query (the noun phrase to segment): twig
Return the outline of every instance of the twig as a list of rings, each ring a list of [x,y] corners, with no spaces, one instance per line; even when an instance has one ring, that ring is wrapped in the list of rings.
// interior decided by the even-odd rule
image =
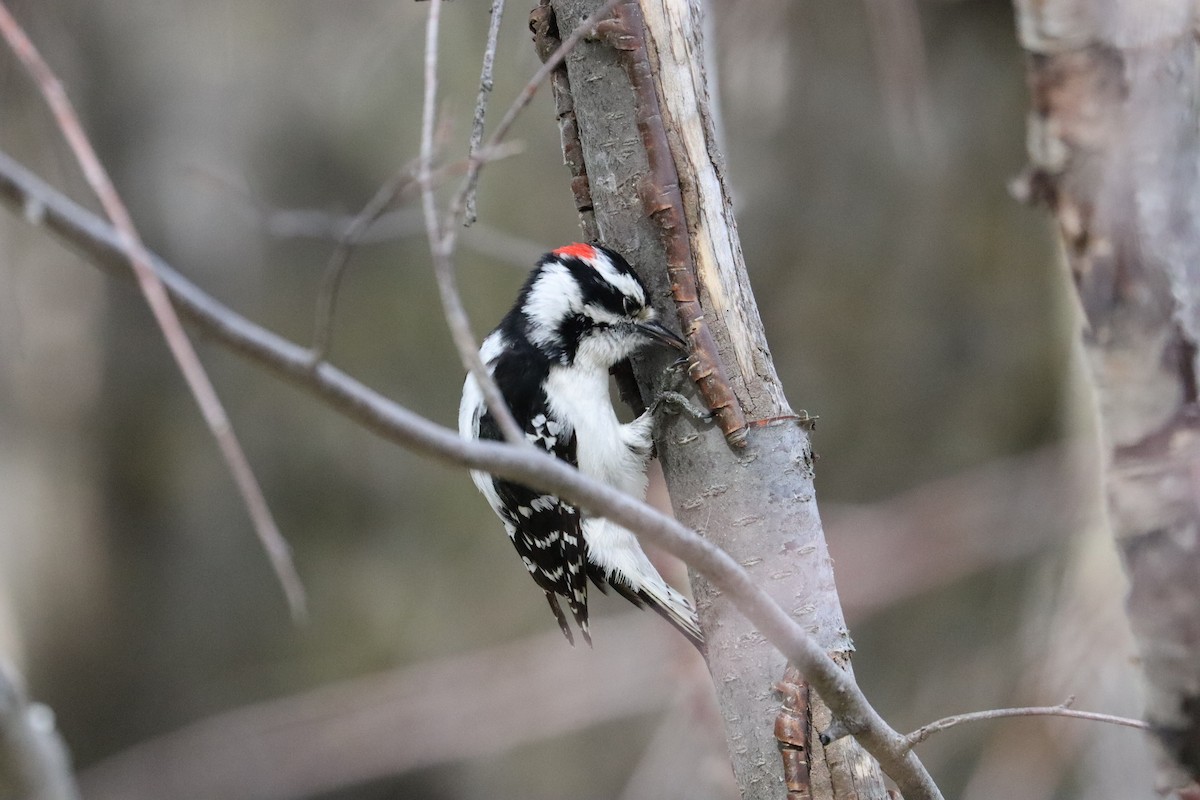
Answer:
[[[165,290],[150,262],[150,256],[137,231],[130,215],[93,148],[61,83],[2,1],[0,0],[0,31],[37,85],[81,167],[88,182],[115,228],[120,249],[128,258],[141,290],[225,460],[277,577],[283,587],[293,618],[299,621],[305,617],[305,596],[303,586],[292,561],[289,548],[277,527],[264,496],[213,386],[183,329]]]
[[[493,0],[490,15],[490,22],[481,71],[479,90],[476,103],[468,151],[469,157],[473,158],[479,150],[483,140],[485,119],[489,99],[494,86],[493,75],[494,62],[500,28],[505,8],[505,0]],[[464,227],[472,225],[477,220],[476,191],[478,176],[477,171],[468,186],[463,222]]]
[[[414,183],[418,162],[412,161],[407,164],[380,187],[359,213],[337,230],[338,243],[324,274],[318,296],[314,325],[314,339],[312,347],[312,358],[315,363],[327,359],[332,340],[332,327],[340,285],[354,247],[360,242],[365,232],[380,219],[406,188]],[[510,146],[491,148],[486,151],[473,151],[472,156],[488,162],[505,158],[518,152],[523,148]],[[468,162],[464,160],[441,168],[433,174],[436,181],[442,175],[465,170]]]
[[[281,239],[308,239],[338,243],[355,217],[332,213],[319,209],[296,209],[264,210],[267,235]],[[460,241],[461,245],[473,251],[526,272],[537,257],[549,249],[545,243],[507,232],[486,223],[477,221],[471,228],[465,231]],[[426,232],[421,208],[385,212],[356,239],[356,246],[393,242]]]
[[[333,241],[336,245],[347,237],[362,212],[353,215],[334,213],[323,209],[285,208],[272,207],[233,180],[201,170],[191,171],[252,208],[268,235],[281,239],[312,239]],[[353,237],[352,245],[371,244],[401,239],[424,230],[423,213],[418,209],[389,211],[385,209]],[[517,155],[525,151],[522,143],[514,142],[478,152],[476,157],[488,163]],[[465,174],[469,159],[465,158],[434,170],[435,183],[445,176]],[[415,178],[408,183],[402,183],[397,194],[392,197],[392,204],[405,195],[410,186],[415,186]],[[524,258],[520,264],[527,270],[531,260]],[[389,179],[377,192],[384,192],[393,179]],[[545,248],[534,248],[539,255]],[[415,162],[406,165],[413,170]]]
[[[313,364],[327,358],[331,343],[333,322],[340,285],[352,252],[362,234],[379,219],[407,185],[413,181],[414,164],[410,162],[397,172],[379,188],[368,202],[339,235],[337,245],[326,268],[318,295],[312,350]]]
[[[1144,730],[1150,730],[1149,724],[1142,720],[1101,713],[1081,711],[1070,708],[1075,699],[1072,695],[1063,703],[1057,706],[994,709],[949,716],[927,724],[905,736],[911,747],[921,743],[934,734],[963,723],[1011,717],[1034,716],[1055,716],[1081,719],[1101,722]]]
[[[605,4],[581,23],[546,60],[530,79],[510,106],[489,138],[484,150],[495,148],[502,142],[519,115],[531,101],[537,90],[582,39],[594,32],[597,23],[608,17],[621,0],[608,0]],[[465,205],[468,187],[475,181],[484,161],[477,157],[471,157],[469,161],[465,180],[461,189],[450,205],[450,220],[461,219]],[[447,231],[452,248],[455,225],[447,225]]]
[[[418,170],[428,237],[443,309],[454,341],[464,365],[477,381],[505,439],[513,443],[524,442],[524,437],[507,408],[501,395],[479,357],[477,341],[472,333],[458,290],[453,256],[469,190],[486,160],[484,155],[498,148],[520,112],[527,106],[538,88],[578,42],[621,0],[610,0],[580,25],[534,75],[511,105],[485,146],[468,159],[467,172],[461,187],[452,200],[445,221],[440,221],[434,191],[432,160],[433,127],[436,114],[438,35],[440,15],[440,0],[431,0],[427,27],[425,69],[425,87],[422,123],[421,152]]]
[[[561,496],[588,511],[606,517],[678,557],[703,574],[787,657],[795,662],[835,715],[903,790],[907,800],[941,798],[941,794],[905,738],[880,717],[851,676],[830,659],[821,646],[765,592],[733,558],[671,518],[626,494],[587,478],[567,464],[537,449],[490,441],[471,441],[398,405],[329,364],[310,365],[308,350],[252,323],[198,289],[152,254],[150,258],[181,313],[219,342],[319,398],[340,413],[386,439],[415,452],[443,461],[485,471]],[[32,224],[42,224],[99,265],[117,272],[126,272],[128,267],[118,236],[109,225],[64,197],[0,152],[0,197]],[[36,208],[37,214],[23,214],[26,208]]]
[[[465,367],[474,378],[481,389],[491,413],[506,440],[514,444],[527,444],[525,437],[513,418],[502,396],[480,358],[477,340],[473,334],[456,285],[454,259],[454,237],[450,231],[451,226],[440,222],[434,189],[433,170],[433,136],[436,114],[438,41],[441,0],[431,0],[427,24],[424,78],[424,93],[418,177],[431,255],[443,308],[454,342]],[[479,171],[473,158],[468,163],[468,172]]]
[[[262,228],[268,236],[279,240],[299,239],[316,240],[338,244],[345,238],[347,230],[353,225],[357,216],[341,215],[321,209],[277,209],[261,208]],[[397,241],[424,232],[423,216],[418,208],[384,212],[354,239],[354,246]]]

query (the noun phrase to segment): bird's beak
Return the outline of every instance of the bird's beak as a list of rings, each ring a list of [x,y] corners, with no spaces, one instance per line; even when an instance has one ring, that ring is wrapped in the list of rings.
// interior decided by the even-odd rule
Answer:
[[[688,345],[686,341],[657,321],[651,321],[637,324],[637,328],[646,336],[654,341],[684,352],[688,352]]]

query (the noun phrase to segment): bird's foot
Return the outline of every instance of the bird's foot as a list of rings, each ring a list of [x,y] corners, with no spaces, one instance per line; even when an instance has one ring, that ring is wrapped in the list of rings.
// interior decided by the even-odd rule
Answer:
[[[697,422],[711,422],[715,415],[711,412],[700,409],[683,395],[675,391],[663,391],[658,395],[650,406],[649,413],[655,418],[664,413],[675,415],[682,414]]]

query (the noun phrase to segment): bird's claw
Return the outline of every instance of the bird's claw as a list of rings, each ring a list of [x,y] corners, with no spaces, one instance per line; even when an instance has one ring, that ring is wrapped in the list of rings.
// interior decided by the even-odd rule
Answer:
[[[673,391],[662,391],[651,404],[650,410],[651,414],[656,417],[662,413],[677,414],[683,414],[698,422],[711,422],[715,416],[713,412],[705,411],[698,408],[680,393]]]

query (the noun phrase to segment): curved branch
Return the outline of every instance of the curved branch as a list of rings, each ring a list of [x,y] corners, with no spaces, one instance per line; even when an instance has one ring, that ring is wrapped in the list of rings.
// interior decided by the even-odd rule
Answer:
[[[293,384],[310,392],[351,420],[407,449],[447,462],[482,470],[564,497],[591,512],[605,516],[678,557],[703,574],[773,643],[798,667],[844,725],[900,787],[907,800],[940,800],[942,795],[904,737],[883,720],[854,681],[749,575],[732,557],[671,518],[640,501],[586,477],[573,468],[538,449],[489,441],[466,441],[452,431],[398,405],[326,362],[312,367],[309,351],[243,318],[196,287],[152,253],[149,258],[180,312],[218,341]],[[41,224],[97,264],[128,277],[128,263],[115,231],[97,217],[68,199],[0,152],[0,198],[32,224]]]
[[[353,217],[337,237],[337,244],[325,270],[318,293],[311,357],[314,363],[326,360],[331,347],[334,318],[341,283],[353,251],[365,231],[378,221],[407,185],[413,181],[414,165],[410,163],[403,167],[380,186],[359,213]]]
[[[437,63],[441,0],[432,0],[428,14],[425,51],[423,107],[417,177],[420,188],[428,241],[443,310],[455,345],[464,366],[477,383],[505,440],[514,445],[527,443],[523,434],[510,412],[502,395],[483,363],[478,350],[479,344],[473,333],[458,290],[453,256],[455,245],[454,224],[459,215],[452,212],[442,221],[437,207],[433,175],[434,135],[438,81]],[[480,161],[473,157],[468,164],[468,183],[478,172]]]
[[[1075,710],[1070,707],[1075,697],[1070,697],[1063,703],[1057,706],[992,709],[949,716],[927,724],[909,734],[905,737],[912,746],[922,743],[934,734],[963,723],[1003,718],[1029,716],[1059,716],[1101,722],[1144,730],[1151,730],[1149,724],[1141,720],[1102,713]]]

